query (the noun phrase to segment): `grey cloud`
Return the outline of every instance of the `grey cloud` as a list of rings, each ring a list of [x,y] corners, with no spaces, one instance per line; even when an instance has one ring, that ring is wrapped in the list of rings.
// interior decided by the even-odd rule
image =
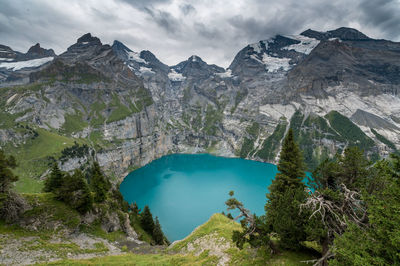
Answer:
[[[181,6],[180,4],[180,9],[181,11],[185,16],[190,14],[191,13],[197,12],[196,11],[196,10],[193,5],[189,4],[182,4]]]
[[[168,3],[172,1],[170,0],[120,0],[118,1],[124,2],[130,5],[135,8],[142,9],[146,8],[151,7],[156,4],[163,3]]]
[[[367,0],[361,2],[359,6],[363,12],[362,17],[362,21],[364,25],[368,25],[373,27],[377,27],[380,31],[385,33],[385,37],[397,37],[397,39],[400,35],[400,1],[396,0],[383,0],[367,1]]]
[[[180,33],[181,26],[181,22],[172,15],[171,13],[155,9],[145,8],[146,12],[151,16],[152,21],[154,21],[158,26],[162,28],[166,31],[171,34],[175,34],[175,35]]]
[[[194,29],[199,35],[208,40],[217,40],[223,38],[223,32],[214,27],[207,27],[204,23],[200,23],[196,22],[195,24],[194,22]]]
[[[93,7],[91,9],[92,16],[96,17],[98,19],[107,20],[111,21],[117,19],[117,16],[115,14],[108,12],[103,11],[98,9],[99,8]]]

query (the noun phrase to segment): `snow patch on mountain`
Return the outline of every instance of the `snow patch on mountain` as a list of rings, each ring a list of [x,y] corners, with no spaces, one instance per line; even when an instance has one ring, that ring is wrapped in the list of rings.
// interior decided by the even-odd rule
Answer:
[[[151,68],[141,66],[139,69],[139,72],[142,74],[155,74],[155,72],[151,70],[153,69]]]
[[[185,77],[180,73],[178,73],[173,69],[172,68],[170,73],[168,73],[168,78],[172,81],[173,81],[177,82],[185,80]]]
[[[262,59],[263,64],[265,64],[268,71],[269,72],[276,72],[280,70],[287,71],[291,68],[290,63],[289,65],[290,58],[282,58],[274,57],[270,56],[265,53],[264,52]]]
[[[248,45],[255,51],[253,52],[260,53],[262,52],[261,41],[260,42]]]
[[[127,62],[123,63],[133,72],[135,73],[135,69],[133,67],[128,64],[125,63]]]
[[[0,61],[12,61],[15,59],[11,58],[0,58]]]
[[[148,64],[147,61],[141,58],[139,53],[133,52],[131,52],[127,51],[127,53],[129,60],[132,60],[137,62],[140,63]]]
[[[24,61],[14,62],[1,62],[0,64],[0,68],[4,68],[9,69],[13,71],[16,71],[25,68],[29,68],[38,67],[53,60],[55,58],[53,57],[46,57],[44,58],[36,59]]]
[[[293,44],[282,48],[282,49],[289,50],[293,50],[297,52],[305,54],[309,54],[320,42],[319,40],[300,35],[286,35],[285,37],[296,40],[300,41],[301,42],[297,44]]]
[[[221,73],[217,73],[215,74],[222,78],[228,78],[232,77],[232,73],[231,69],[227,69],[225,72]]]

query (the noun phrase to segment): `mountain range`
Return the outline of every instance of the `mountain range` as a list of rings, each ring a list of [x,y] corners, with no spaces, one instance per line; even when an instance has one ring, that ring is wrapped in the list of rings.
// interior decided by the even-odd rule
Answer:
[[[278,161],[281,142],[288,129],[292,128],[303,152],[308,169],[312,169],[323,159],[341,152],[348,146],[358,145],[370,159],[378,159],[400,148],[400,42],[373,39],[354,29],[340,28],[332,31],[320,32],[309,29],[298,35],[280,35],[248,45],[239,51],[227,69],[205,62],[198,56],[194,55],[174,66],[165,65],[150,51],[135,52],[117,40],[110,46],[88,33],[82,36],[62,54],[56,55],[52,49],[45,49],[36,44],[24,54],[0,44],[0,145],[24,161],[18,171],[24,178],[38,178],[46,174],[49,162],[61,159],[61,168],[68,171],[84,165],[94,159],[118,181],[128,172],[166,154],[179,152],[190,153],[206,152],[224,156],[233,156],[274,163]]]

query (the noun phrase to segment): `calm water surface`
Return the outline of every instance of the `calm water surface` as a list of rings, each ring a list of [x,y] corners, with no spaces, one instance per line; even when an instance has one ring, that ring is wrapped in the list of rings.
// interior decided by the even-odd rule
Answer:
[[[225,201],[229,198],[228,192],[234,189],[236,198],[244,203],[245,207],[259,215],[264,214],[264,206],[266,199],[267,188],[277,172],[277,167],[272,164],[264,163],[241,159],[218,157],[206,154],[189,155],[185,154],[173,154],[158,159],[145,166],[130,173],[121,184],[120,191],[128,203],[136,202],[142,210],[145,204],[149,206],[154,216],[158,216],[164,232],[171,242],[186,237],[194,228],[208,220],[213,213],[226,211]]]

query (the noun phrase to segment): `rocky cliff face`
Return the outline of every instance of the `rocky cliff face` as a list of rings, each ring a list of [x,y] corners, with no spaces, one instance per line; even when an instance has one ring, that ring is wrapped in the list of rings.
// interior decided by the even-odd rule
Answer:
[[[291,126],[304,152],[308,166],[312,168],[322,159],[353,145],[360,146],[371,159],[383,156],[400,146],[400,100],[398,93],[400,82],[400,43],[372,39],[353,29],[341,28],[333,31],[319,32],[308,30],[297,36],[277,36],[245,47],[236,56],[228,69],[208,64],[196,55],[172,68],[162,63],[149,51],[135,52],[116,40],[112,46],[102,44],[99,39],[88,34],[83,36],[64,53],[41,65],[16,70],[9,68],[11,61],[0,62],[3,88],[0,92],[0,139],[3,146],[22,150],[46,144],[49,138],[39,142],[43,136],[51,136],[56,148],[32,159],[44,163],[52,158],[58,159],[63,149],[71,146],[73,142],[90,147],[88,152],[64,158],[64,169],[69,170],[95,157],[102,166],[117,177],[122,177],[134,166],[141,166],[165,154],[177,152],[210,152],[226,156],[238,156],[262,161],[277,162],[281,140]],[[51,55],[34,46],[30,54]],[[15,60],[12,49],[1,46],[10,59]],[[9,86],[10,76],[21,86]]]

